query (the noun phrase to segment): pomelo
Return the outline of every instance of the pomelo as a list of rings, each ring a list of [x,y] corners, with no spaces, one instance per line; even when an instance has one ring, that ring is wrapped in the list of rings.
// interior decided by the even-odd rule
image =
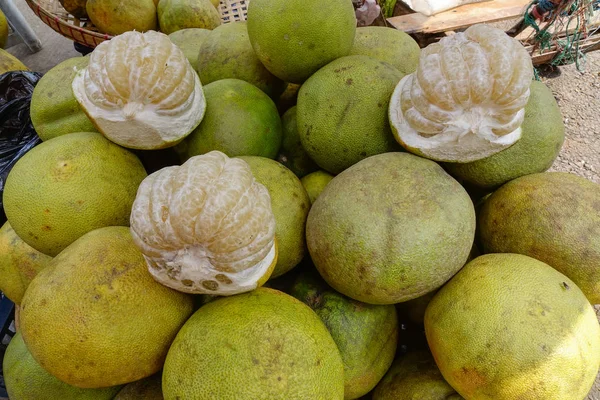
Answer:
[[[325,188],[330,181],[334,178],[334,176],[324,171],[319,170],[304,176],[301,180],[302,183],[309,196],[310,202],[312,206],[318,197]]]
[[[282,115],[290,108],[296,105],[297,101],[298,92],[301,85],[297,84],[290,83],[286,83],[285,88],[283,92],[277,101],[277,107],[279,111]]]
[[[230,297],[217,299],[201,307],[186,323],[179,332],[168,353],[163,372],[163,391],[165,400],[186,399],[275,399],[296,400],[315,399],[342,400],[344,396],[344,373],[342,359],[334,341],[321,320],[309,307],[289,295],[267,288],[260,288],[254,291]]]
[[[2,11],[0,9],[0,49],[1,47],[3,49],[6,45],[7,39],[9,34],[8,23],[6,18]]]
[[[365,158],[373,155],[400,149],[392,134],[387,116],[389,98],[403,74],[388,64],[367,56],[358,55],[340,58],[330,63],[311,76],[301,87],[298,95],[297,112],[298,130],[303,147],[311,158],[323,169],[331,173],[336,174]]]
[[[282,117],[282,130],[283,136],[282,143],[277,160],[288,168],[300,178],[312,172],[316,171],[318,167],[314,161],[308,155],[301,143],[297,125],[297,113],[296,106],[293,106],[284,113]]]
[[[113,400],[164,400],[162,393],[162,373],[159,372],[153,376],[134,382],[128,384],[124,386]]]
[[[375,26],[357,27],[354,43],[349,55],[366,55],[390,64],[404,74],[409,74],[415,72],[419,63],[420,47],[414,39],[404,32],[400,30],[388,27]]]
[[[197,70],[197,65],[198,57],[201,45],[206,39],[211,31],[207,29],[197,28],[189,28],[176,31],[168,35],[171,41],[177,45],[181,49],[192,66]],[[203,80],[202,83],[206,83]]]
[[[218,80],[231,78],[243,80],[252,84],[259,88],[273,99],[277,99],[284,89],[284,83],[269,72],[257,57],[248,38],[247,23],[240,21],[224,24],[214,29],[203,43],[197,56],[197,62],[196,67],[202,83],[207,84]]]
[[[144,32],[158,29],[158,24],[155,4],[153,0],[137,0],[134,2],[127,2],[119,0],[87,0],[86,6],[86,10],[90,20],[101,32],[113,35],[119,35],[128,31],[133,31]]]
[[[150,376],[161,369],[170,345],[181,326],[193,311],[193,301],[190,296],[170,289],[156,282],[147,271],[146,261],[135,245],[127,227],[106,227],[87,233],[54,258],[49,266],[39,273],[29,286],[22,302],[20,320],[22,335],[34,358],[49,372],[66,383],[83,388],[97,388],[132,382]]]
[[[471,261],[439,291],[429,305],[425,315],[425,329],[428,342],[436,362],[443,376],[454,389],[466,399],[497,400],[537,399],[558,400],[579,400],[585,398],[595,380],[600,363],[600,328],[594,309],[574,282],[548,265],[529,257],[516,254],[488,254]]]
[[[393,304],[413,299],[439,288],[465,264],[473,243],[475,231],[475,213],[473,204],[465,190],[436,163],[407,153],[388,153],[366,158],[335,177],[325,188],[310,209],[306,231],[308,248],[312,259],[320,273],[333,288],[351,298],[371,304]]]
[[[578,285],[592,304],[600,304],[600,212],[600,185],[578,176],[560,172],[549,172],[524,176],[507,183],[497,190],[483,203],[478,220],[478,234],[484,253],[516,253],[530,256],[546,263],[566,275]]]
[[[202,122],[179,147],[185,158],[207,153],[213,150],[221,151],[231,157],[247,155],[275,158],[281,145],[282,135],[281,121],[274,103],[265,93],[250,83],[236,79],[226,79],[207,84],[204,88],[207,104],[207,110]]]
[[[72,133],[43,142],[24,155],[14,166],[7,178],[4,193],[4,209],[11,225],[19,237],[36,250],[53,257],[85,233],[104,226],[128,225],[131,208],[139,185],[146,175],[144,168],[135,155],[111,142],[98,133]]]
[[[87,0],[59,0],[60,4],[62,5],[64,9],[72,15],[77,18],[88,18],[86,7]]]
[[[301,83],[323,66],[340,57],[348,55],[352,46],[356,29],[356,20],[354,8],[351,0],[340,0],[324,2],[317,0],[254,0],[248,6],[248,31],[250,40],[258,58],[272,74],[286,82]]]
[[[194,28],[199,28],[211,30],[220,25],[221,21],[219,13],[211,2],[211,0],[159,0],[157,8],[160,29],[163,33],[170,34],[181,29]]]
[[[61,135],[76,132],[97,132],[95,127],[78,103],[73,93],[72,82],[79,70],[88,66],[90,57],[75,57],[63,61],[44,74],[35,87],[32,95],[30,113],[32,123],[39,137],[45,141]]]
[[[308,196],[298,177],[291,171],[276,161],[262,157],[239,157],[248,163],[256,180],[268,189],[276,224],[276,235],[278,246],[278,260],[271,277],[280,276],[298,265],[306,253],[305,229],[310,203]]]
[[[29,70],[26,66],[14,56],[5,50],[0,47],[0,75],[6,73],[6,72],[22,70]]]

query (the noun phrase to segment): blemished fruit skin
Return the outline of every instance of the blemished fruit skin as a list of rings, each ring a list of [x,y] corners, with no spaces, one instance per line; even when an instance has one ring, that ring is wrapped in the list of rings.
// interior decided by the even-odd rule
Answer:
[[[335,177],[325,188],[310,209],[306,231],[308,249],[316,267],[323,277],[334,289],[351,298],[371,304],[393,304],[419,297],[438,288],[451,278],[466,262],[474,240],[475,230],[475,209],[466,191],[436,163],[407,153],[398,152],[376,155],[359,162]]]
[[[166,34],[170,34],[181,29],[194,28],[199,28],[211,30],[215,28],[221,24],[219,13],[211,2],[211,0],[159,0],[157,8],[159,25],[162,32]]]
[[[278,249],[278,256],[277,263],[270,277],[274,278],[287,272],[297,266],[304,257],[306,253],[305,226],[310,206],[310,200],[299,178],[291,171],[276,161],[267,158],[246,156],[240,158],[248,163],[256,180],[268,189],[271,199],[271,203],[276,223],[276,234]]]
[[[373,155],[394,151],[400,151],[401,147],[394,140],[389,123],[387,113],[390,96],[403,74],[388,64],[367,56],[357,55],[344,57],[331,62],[309,78],[300,88],[297,105],[297,124],[302,146],[311,158],[323,169],[333,174],[337,174],[361,160]]]
[[[163,400],[162,389],[162,373],[160,372],[152,376],[135,382],[130,383],[124,386],[113,400]]]
[[[176,44],[181,49],[192,66],[197,72],[197,62],[201,46],[208,36],[211,31],[207,29],[197,28],[189,28],[176,31],[168,35],[172,42]],[[207,82],[201,81],[203,85]]]
[[[20,333],[18,331],[10,341],[3,359],[3,377],[10,400],[55,400],[59,399],[72,400],[112,400],[121,387],[117,386],[94,389],[83,389],[66,384],[52,375],[39,365],[27,348]]]
[[[106,227],[88,233],[64,250],[32,281],[23,299],[20,318],[21,330],[24,340],[35,359],[49,372],[66,383],[83,388],[99,388],[132,382],[152,375],[161,369],[170,345],[180,328],[193,311],[193,300],[191,296],[168,288],[156,282],[148,272],[145,259],[135,245],[128,227]]]
[[[369,56],[384,62],[388,63],[405,75],[415,72],[419,63],[420,49],[418,44],[414,39],[404,32],[400,30],[388,27],[371,26],[357,28],[354,43],[349,55],[364,55]]]
[[[291,296],[273,289],[260,288],[251,292],[217,299],[201,307],[180,330],[168,353],[163,372],[163,392],[165,400],[194,399],[253,400],[257,399],[288,400],[323,399],[340,400],[344,399],[344,372],[342,359],[334,341],[322,321],[309,307]]]
[[[484,253],[516,253],[526,255],[544,262],[567,276],[577,284],[592,304],[600,304],[600,212],[600,185],[578,176],[561,172],[546,172],[521,177],[504,185],[492,194],[484,203],[479,214],[478,223],[478,235]]]
[[[324,171],[320,170],[309,174],[303,177],[301,181],[310,198],[311,206],[315,202],[318,197],[325,188],[330,181],[334,178],[334,176]]]
[[[78,70],[85,68],[89,65],[89,57],[76,57],[64,61],[54,67],[43,76],[36,85],[32,94],[30,115],[34,127],[39,137],[44,141],[66,134],[76,132],[97,132],[96,128],[79,105],[73,93],[71,84]]]
[[[13,71],[24,70],[29,70],[24,64],[11,54],[4,49],[0,48],[0,74],[3,74],[7,72]]]
[[[455,177],[480,188],[493,189],[509,181],[525,175],[544,172],[550,168],[560,152],[565,136],[565,128],[559,107],[551,91],[543,82],[533,81],[530,88],[530,97],[525,110],[525,117],[522,127],[522,137],[512,146],[502,151],[484,159],[468,163],[443,163],[444,168]]]
[[[301,83],[323,66],[340,57],[348,55],[353,44],[356,28],[356,20],[354,8],[351,0],[336,0],[324,2],[319,0],[256,0],[248,6],[248,31],[251,43],[259,59],[271,73],[286,82]]]
[[[370,392],[382,378],[392,363],[395,355],[398,342],[398,321],[394,305],[371,305],[356,301],[336,292],[325,283],[313,268],[300,276],[293,285],[289,293],[296,298],[311,307],[326,325],[340,351],[344,363],[345,393],[344,398],[348,400],[356,399]]]
[[[139,185],[146,176],[143,165],[135,155],[111,142],[98,133],[84,132],[60,136],[42,143],[31,150],[18,161],[8,175],[3,196],[5,213],[17,235],[33,248],[47,255],[55,256],[70,244],[87,232],[105,226],[128,226],[131,209]]]
[[[529,257],[517,254],[488,254],[471,261],[439,291],[428,306],[425,316],[425,330],[428,343],[437,364],[445,379],[464,399],[498,400],[537,399],[560,400],[580,400],[586,397],[595,380],[600,362],[600,328],[594,309],[574,282],[548,265]]]
[[[282,117],[282,126],[283,138],[281,148],[277,160],[295,173],[300,178],[310,173],[315,171],[319,168],[315,162],[310,158],[302,146],[298,132],[297,121],[296,106],[293,106],[284,113]]]
[[[87,0],[86,6],[86,10],[90,20],[101,32],[113,35],[119,35],[128,31],[133,31],[144,32],[152,30],[157,30],[158,26],[156,7],[154,0],[137,0],[134,2],[130,2],[118,0]]]

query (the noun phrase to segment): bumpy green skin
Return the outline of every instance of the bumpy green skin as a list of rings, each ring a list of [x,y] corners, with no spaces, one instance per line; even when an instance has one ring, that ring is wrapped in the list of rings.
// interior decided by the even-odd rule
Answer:
[[[548,264],[572,279],[586,295],[592,304],[600,304],[600,222],[600,186],[581,177],[566,173],[548,172],[521,177],[507,183],[491,195],[483,205],[479,214],[478,223],[479,239],[482,244],[484,253],[516,253],[530,256]]]
[[[510,147],[487,158],[469,163],[444,163],[444,167],[450,174],[471,184],[483,188],[495,188],[509,181],[525,175],[544,172],[550,168],[560,152],[565,136],[565,129],[562,116],[557,103],[550,89],[543,82],[533,81],[531,87],[531,93],[529,101],[525,109],[525,118],[522,127],[522,138]]]
[[[260,288],[251,292],[215,300],[199,309],[186,323],[179,332],[168,353],[163,372],[163,393],[166,400],[195,399],[253,400],[257,399],[292,400],[321,399],[340,400],[344,398],[344,373],[342,359],[334,341],[322,321],[309,307],[289,295],[267,288]]]
[[[420,52],[420,48],[416,41],[404,32],[396,29],[386,27],[374,26],[357,28],[355,40],[349,55],[366,55],[390,64],[404,74],[409,74],[415,72],[419,62]]]
[[[181,49],[192,66],[196,69],[199,54],[201,46],[207,38],[211,31],[207,29],[197,28],[189,28],[185,29],[179,30],[168,35],[171,41]],[[203,85],[208,82],[201,81]]]
[[[302,146],[298,132],[297,126],[296,109],[296,105],[285,112],[282,118],[282,126],[283,138],[279,156],[277,160],[294,172],[300,178],[318,169],[317,165],[308,155]]]
[[[163,400],[162,389],[162,373],[159,372],[153,376],[125,385],[113,400]]]
[[[410,154],[397,152],[374,156],[360,162],[338,175],[328,184],[312,206],[308,217],[306,234],[309,252],[319,272],[334,289],[354,299],[373,304],[393,304],[419,297],[440,287],[465,264],[472,246],[475,232],[475,213],[473,204],[465,190],[436,163]]]
[[[323,66],[340,57],[348,55],[353,44],[356,28],[355,12],[351,0],[335,0],[331,1],[311,0],[254,0],[248,6],[248,31],[252,45],[259,59],[271,73],[286,82],[301,83]]]
[[[160,0],[157,7],[158,16],[158,20],[161,32],[169,34],[179,30],[191,28],[199,28],[211,30],[215,28],[221,24],[220,15],[210,0]]]
[[[246,22],[231,22],[220,26],[213,30],[201,47],[195,66],[199,74],[202,84],[208,84],[218,80],[230,78],[243,80],[254,85],[263,91],[274,100],[284,91],[284,82],[270,73],[258,59],[249,40]]]
[[[235,79],[224,79],[204,86],[204,90],[207,106],[205,115],[201,123],[184,141],[179,150],[184,154],[186,158],[216,150],[220,151],[231,157],[240,156],[260,156],[274,159],[277,155],[281,144],[282,136],[281,121],[275,104],[263,91],[244,81]]]
[[[277,263],[270,278],[274,278],[287,272],[298,265],[304,257],[306,252],[305,229],[310,203],[310,199],[298,177],[294,175],[291,171],[276,161],[262,157],[239,157],[248,163],[256,180],[268,189],[271,199],[271,203],[276,223],[276,234],[278,249],[278,256]]]
[[[101,32],[113,35],[119,35],[128,31],[133,31],[144,32],[152,30],[157,30],[158,24],[156,10],[155,0],[137,0],[134,2],[119,0],[87,0],[86,7],[87,14],[92,22]]]
[[[299,90],[297,108],[297,125],[302,145],[310,157],[323,169],[336,174],[361,160],[373,155],[401,150],[392,134],[387,115],[390,96],[403,74],[390,65],[370,57],[358,55],[345,57],[336,60],[321,69],[307,80]]]
[[[30,116],[34,127],[39,137],[44,141],[66,134],[76,132],[96,132],[96,129],[91,121],[80,107],[73,93],[71,84],[78,70],[86,68],[89,62],[89,57],[75,57],[62,62],[46,73],[40,80],[35,87],[32,95]]]
[[[10,400],[55,400],[59,399],[78,400],[111,400],[121,388],[120,386],[96,389],[83,389],[66,384],[50,374],[35,360],[27,348],[20,333],[17,332],[7,347],[3,362],[3,375]]]
[[[301,181],[310,198],[311,206],[315,202],[318,197],[322,192],[327,185],[334,177],[334,176],[324,171],[320,170],[307,175],[302,178]]]
[[[348,400],[356,399],[370,392],[383,377],[391,365],[395,355],[398,341],[398,321],[394,305],[371,305],[356,301],[336,292],[323,281],[315,270],[311,270],[300,276],[291,289],[290,294],[306,304],[314,310],[327,327],[339,349],[344,363],[345,393],[344,397]]]
[[[463,399],[444,379],[429,351],[418,351],[406,355],[396,360],[385,376],[377,386],[373,394],[372,400],[412,400],[416,399],[439,400],[461,400]]]

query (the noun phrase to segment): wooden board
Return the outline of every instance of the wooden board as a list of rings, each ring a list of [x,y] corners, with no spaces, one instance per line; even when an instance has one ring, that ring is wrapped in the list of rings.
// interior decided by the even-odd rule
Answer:
[[[470,26],[479,23],[494,22],[509,19],[516,18],[522,15],[529,4],[531,0],[494,0],[489,2],[468,4],[430,17],[417,13],[404,15],[388,18],[387,20],[393,27],[408,33],[423,33],[427,34],[438,33],[450,30],[456,30]]]

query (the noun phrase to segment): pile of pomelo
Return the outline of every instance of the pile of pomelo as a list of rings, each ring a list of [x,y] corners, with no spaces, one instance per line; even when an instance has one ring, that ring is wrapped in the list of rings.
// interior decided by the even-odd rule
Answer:
[[[185,29],[169,16],[171,33],[129,31],[99,45],[90,56],[67,60],[49,71],[37,84],[31,102],[31,119],[43,142],[23,156],[8,175],[3,200],[8,221],[0,231],[0,289],[19,306],[18,329],[4,356],[3,373],[11,400],[64,399],[371,399],[583,400],[592,386],[600,365],[600,328],[592,304],[600,303],[600,186],[574,175],[548,172],[564,141],[563,119],[549,88],[534,79],[531,59],[520,43],[496,29],[479,24],[422,49],[406,33],[383,27],[357,28],[352,0],[251,0],[247,22],[230,22],[208,32]],[[176,1],[160,0],[157,12],[172,6]],[[87,0],[88,13],[103,1]]]

